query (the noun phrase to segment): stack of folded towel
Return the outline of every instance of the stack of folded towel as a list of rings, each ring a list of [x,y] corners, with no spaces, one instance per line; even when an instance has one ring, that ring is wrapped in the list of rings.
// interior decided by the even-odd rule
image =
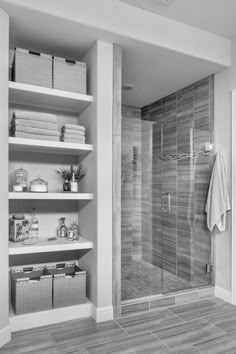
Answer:
[[[62,128],[61,133],[62,131],[61,137],[61,141],[80,144],[85,144],[85,127],[79,125],[69,124],[65,124]]]
[[[56,116],[52,114],[38,112],[22,111],[14,111],[12,121],[11,120],[10,132],[11,136],[22,138],[34,139],[54,141],[59,141],[59,136],[60,136],[57,123]]]

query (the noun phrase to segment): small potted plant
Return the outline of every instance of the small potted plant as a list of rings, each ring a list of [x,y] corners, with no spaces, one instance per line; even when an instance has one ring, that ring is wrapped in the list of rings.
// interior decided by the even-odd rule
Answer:
[[[66,192],[78,192],[78,183],[84,178],[86,174],[86,170],[84,169],[83,168],[81,163],[77,168],[75,168],[71,165],[70,169],[61,169],[57,170],[57,172],[63,180],[64,181],[63,186],[63,191]]]

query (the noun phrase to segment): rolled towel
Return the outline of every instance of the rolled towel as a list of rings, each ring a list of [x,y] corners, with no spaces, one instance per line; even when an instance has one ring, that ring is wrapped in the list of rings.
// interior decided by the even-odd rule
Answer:
[[[20,132],[32,134],[38,135],[55,136],[59,137],[60,135],[58,131],[56,130],[45,129],[35,128],[30,127],[22,126],[17,125],[13,130],[13,132],[15,131]]]
[[[28,139],[42,140],[53,141],[59,141],[59,137],[55,136],[51,136],[31,134],[22,132],[15,132],[14,135],[16,137]]]
[[[62,132],[62,134],[69,134],[79,136],[85,136],[85,131],[79,131],[67,129],[63,129]]]
[[[18,119],[24,119],[41,121],[46,122],[56,123],[57,121],[56,116],[52,114],[40,112],[26,111],[17,110],[13,112],[13,116]]]
[[[65,139],[61,140],[61,141],[69,143],[81,144],[85,144],[85,141],[81,140],[73,139],[69,138],[71,139],[67,138],[69,139]]]
[[[83,126],[71,124],[66,124],[61,128],[63,129],[76,130],[81,131],[85,131],[85,127]]]
[[[58,125],[55,123],[50,122],[40,121],[29,119],[23,119],[13,118],[11,122],[11,124],[13,127],[18,126],[35,127],[33,128],[47,129],[58,130]]]

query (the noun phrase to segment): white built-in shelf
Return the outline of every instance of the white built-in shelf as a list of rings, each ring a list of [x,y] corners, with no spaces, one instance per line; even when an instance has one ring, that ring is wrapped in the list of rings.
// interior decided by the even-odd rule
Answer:
[[[78,155],[90,152],[93,150],[93,145],[87,144],[79,144],[62,142],[48,141],[41,140],[29,139],[10,137],[9,140],[9,150],[12,151],[34,152],[43,153],[49,153],[65,155]]]
[[[12,200],[92,200],[93,198],[93,194],[91,193],[74,193],[70,192],[64,193],[43,193],[23,192],[9,192],[9,199]]]
[[[12,332],[34,328],[58,323],[82,318],[91,317],[92,313],[92,303],[87,299],[85,303],[79,305],[63,307],[64,308],[59,308],[43,311],[24,314],[15,315],[12,307],[10,304],[9,317],[10,327]]]
[[[88,249],[88,250],[93,248],[93,243],[86,239],[81,237],[78,241],[73,241],[66,239],[57,238],[56,240],[52,240],[50,241],[46,238],[39,238],[35,244],[30,245],[26,245],[22,242],[19,243],[9,242],[9,255],[31,254],[36,253],[55,252],[75,250],[83,250]]]
[[[60,111],[63,111],[79,113],[87,107],[93,100],[93,96],[70,92],[54,89],[31,85],[15,82],[9,81],[9,102],[11,103],[25,105],[35,107],[52,109]]]

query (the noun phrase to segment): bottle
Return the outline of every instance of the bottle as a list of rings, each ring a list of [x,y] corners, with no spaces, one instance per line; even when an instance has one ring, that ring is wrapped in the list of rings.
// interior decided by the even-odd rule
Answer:
[[[59,228],[59,237],[63,238],[67,237],[67,228],[65,224],[65,218],[63,217],[59,220],[61,220],[61,224]]]
[[[39,235],[39,224],[38,219],[36,215],[36,211],[34,207],[33,209],[33,213],[31,218],[30,227],[30,237],[38,237]]]
[[[65,192],[69,192],[70,190],[70,186],[69,181],[67,178],[63,184],[63,191]]]
[[[78,192],[78,182],[77,182],[75,177],[75,173],[73,171],[72,176],[70,182],[70,191],[73,192]]]

